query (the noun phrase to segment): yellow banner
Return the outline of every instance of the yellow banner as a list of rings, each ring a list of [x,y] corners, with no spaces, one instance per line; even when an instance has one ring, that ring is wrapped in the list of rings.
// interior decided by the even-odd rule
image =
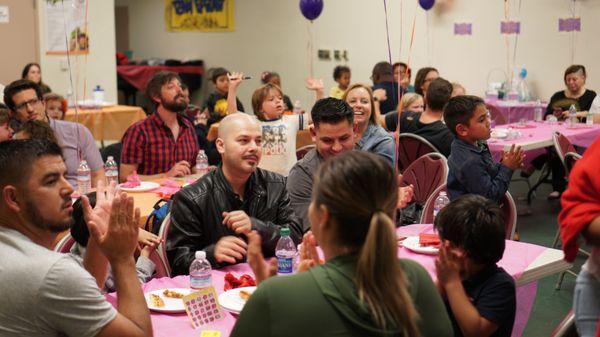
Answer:
[[[168,31],[179,32],[186,31],[221,32],[234,31],[234,0],[165,0],[165,26]]]

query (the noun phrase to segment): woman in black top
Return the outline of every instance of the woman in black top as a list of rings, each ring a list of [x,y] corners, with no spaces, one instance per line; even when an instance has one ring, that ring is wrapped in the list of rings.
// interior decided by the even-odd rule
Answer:
[[[586,73],[586,68],[582,65],[572,65],[566,69],[564,76],[564,81],[567,89],[556,92],[551,98],[546,111],[545,116],[554,115],[560,120],[565,120],[568,116],[568,112],[571,105],[574,105],[577,110],[577,117],[584,120],[588,112],[596,95],[594,91],[585,89]]]
[[[551,98],[545,114],[546,119],[549,115],[554,115],[560,120],[564,120],[568,117],[570,105],[574,105],[577,110],[577,118],[584,122],[589,110],[596,95],[594,91],[585,89],[586,71],[584,65],[572,65],[565,70],[564,77],[564,82],[567,89],[556,92]],[[564,177],[565,173],[564,168],[560,160],[553,150],[551,151],[548,158],[552,173],[552,182],[553,190],[548,197],[550,199],[557,199],[565,189],[567,184]],[[534,163],[543,161],[536,158]]]

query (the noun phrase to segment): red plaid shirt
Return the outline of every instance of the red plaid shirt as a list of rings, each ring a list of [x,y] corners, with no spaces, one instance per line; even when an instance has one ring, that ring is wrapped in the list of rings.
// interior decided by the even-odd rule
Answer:
[[[178,162],[184,160],[188,161],[192,167],[195,165],[196,158],[199,148],[195,131],[193,125],[185,118],[178,115],[177,119],[180,127],[178,139],[175,141],[171,131],[157,114],[152,114],[145,119],[134,124],[128,128],[123,137],[122,144],[121,163],[128,164],[139,164],[137,172],[142,175],[151,175],[163,173],[168,171]]]

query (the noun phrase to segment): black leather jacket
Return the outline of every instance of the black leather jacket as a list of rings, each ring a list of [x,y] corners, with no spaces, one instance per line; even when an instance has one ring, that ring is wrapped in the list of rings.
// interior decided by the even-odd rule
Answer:
[[[243,201],[238,198],[225,178],[221,166],[192,184],[181,189],[174,197],[171,209],[171,224],[166,243],[166,249],[173,275],[187,275],[189,271],[189,266],[194,259],[195,251],[202,250],[206,252],[207,257],[214,269],[226,265],[218,263],[214,257],[214,248],[219,239],[225,236],[236,236],[235,232],[222,224],[223,218],[222,213],[237,210],[242,210],[250,217],[253,229],[261,235],[263,253],[266,257],[273,256],[278,239],[280,227],[286,226],[290,227],[290,236],[297,245],[302,239],[302,228],[290,205],[290,200],[285,187],[285,177],[259,168],[251,175],[246,185],[245,197]],[[245,240],[245,236],[240,236]]]

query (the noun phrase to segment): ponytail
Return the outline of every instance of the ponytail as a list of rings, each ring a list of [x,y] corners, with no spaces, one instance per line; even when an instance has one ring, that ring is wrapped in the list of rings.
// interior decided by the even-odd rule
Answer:
[[[419,333],[416,323],[418,316],[407,289],[407,282],[403,270],[398,264],[397,253],[397,242],[393,223],[390,217],[384,211],[378,211],[372,215],[369,228],[363,245],[360,251],[356,271],[356,281],[359,297],[371,310],[376,324],[382,329],[396,328],[402,332],[405,337],[418,337]]]

